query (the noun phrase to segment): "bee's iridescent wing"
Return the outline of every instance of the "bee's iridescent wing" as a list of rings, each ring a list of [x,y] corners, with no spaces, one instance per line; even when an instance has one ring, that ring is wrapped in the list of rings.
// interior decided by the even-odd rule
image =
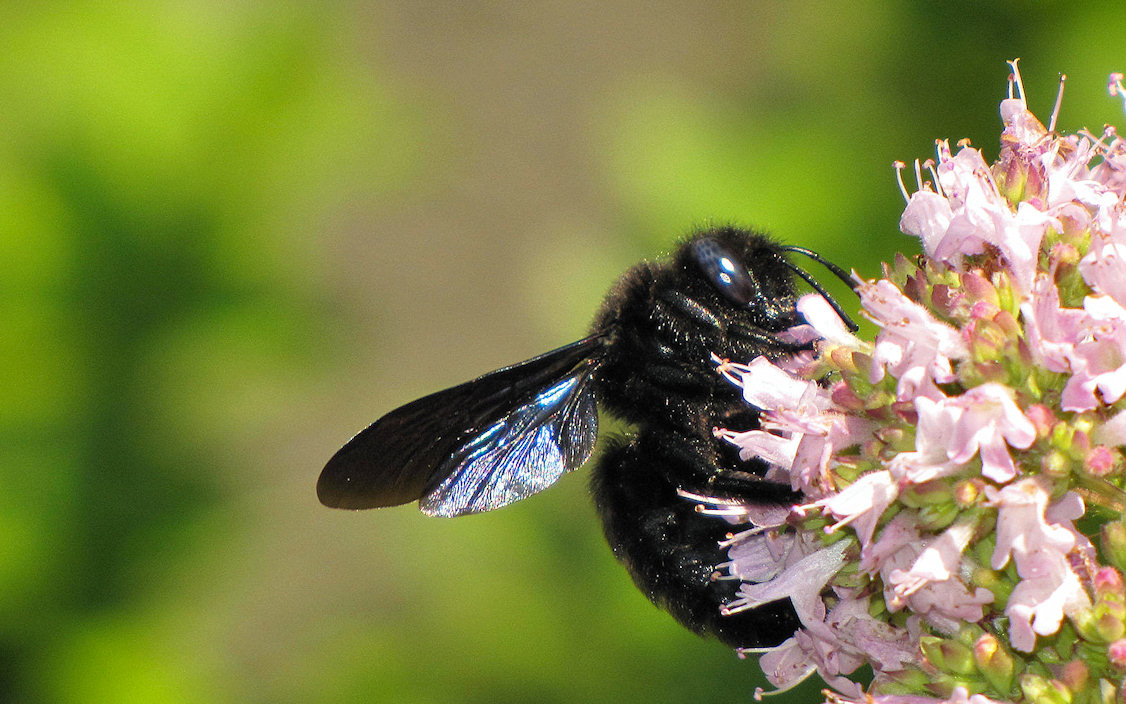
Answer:
[[[487,511],[503,506],[547,488],[564,473],[582,465],[591,453],[597,433],[597,415],[593,395],[589,387],[589,362],[583,368],[577,369],[502,416],[483,431],[471,438],[446,460],[435,475],[440,481],[426,492],[419,505],[421,510],[429,515],[450,516]]]
[[[597,364],[604,339],[596,335],[449,389],[432,394],[394,410],[356,435],[328,461],[317,483],[318,499],[328,507],[358,509],[392,506],[420,499],[420,509],[434,515],[451,516],[494,509],[546,488],[564,472],[577,468],[590,456],[597,432],[597,417],[589,376]]]

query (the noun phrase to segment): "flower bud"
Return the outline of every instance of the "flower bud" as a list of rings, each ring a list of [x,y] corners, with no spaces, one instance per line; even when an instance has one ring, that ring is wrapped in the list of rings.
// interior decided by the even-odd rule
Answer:
[[[830,362],[843,373],[856,374],[859,370],[857,363],[858,353],[845,347],[835,347],[829,353]],[[850,388],[847,384],[845,388]]]
[[[1118,608],[1112,607],[1107,609],[1097,608],[1098,615],[1095,625],[1099,638],[1103,642],[1115,641],[1126,635],[1126,624],[1122,618],[1126,614],[1119,603]]]
[[[931,304],[936,312],[940,315],[946,317],[952,316],[958,303],[963,297],[947,284],[939,284],[934,287],[931,296]]]
[[[1073,692],[1081,692],[1086,688],[1089,677],[1089,671],[1085,663],[1079,660],[1072,660],[1064,665],[1060,670],[1058,680],[1064,684],[1067,688]]]
[[[1061,242],[1052,247],[1050,257],[1064,265],[1074,266],[1080,260],[1081,256],[1077,248],[1072,244]]]
[[[975,643],[973,648],[975,661],[977,668],[997,691],[1007,692],[1012,684],[1014,672],[1014,661],[1012,657],[1004,648],[998,639],[990,633],[981,636]]]
[[[965,509],[974,505],[982,495],[982,489],[983,485],[980,479],[965,479],[955,483],[953,491],[953,497],[956,504],[960,509]]]
[[[1090,433],[1091,425],[1078,419],[1074,421],[1075,431],[1073,434],[1071,443],[1072,451],[1081,457],[1085,456],[1091,450],[1092,444]]]
[[[897,694],[910,695],[927,690],[932,682],[931,677],[926,673],[918,669],[909,668],[884,674],[877,683],[873,683],[872,694],[893,695]]]
[[[852,387],[843,383],[833,385],[831,392],[831,397],[833,402],[844,409],[851,411],[862,411],[866,406],[865,402],[855,391]]]
[[[1019,303],[1016,299],[1020,296],[1013,288],[1009,275],[1004,271],[997,271],[992,274],[991,281],[998,294],[998,298],[997,305],[1003,309],[1013,310],[1019,307]]]
[[[964,365],[963,368],[968,372],[972,370],[972,375],[968,373],[963,376],[964,380],[968,380],[972,379],[974,383],[978,384],[991,383],[1004,383],[1008,378],[1008,372],[1002,362],[997,359],[992,359],[987,361],[980,361],[970,365]]]
[[[1066,478],[1070,475],[1071,469],[1071,461],[1064,452],[1058,450],[1054,450],[1044,455],[1041,461],[1041,470],[1043,474],[1054,479],[1061,479]]]
[[[1107,560],[1120,570],[1126,570],[1126,524],[1121,520],[1105,523],[1100,530],[1100,547]]]
[[[991,319],[980,319],[973,325],[971,339],[971,353],[976,361],[990,361],[998,359],[1006,348],[1008,343],[1008,337],[1000,326]]]
[[[1097,477],[1106,477],[1120,472],[1122,467],[1122,458],[1119,453],[1104,445],[1096,445],[1089,451],[1084,459],[1084,469],[1090,474]]]
[[[1093,607],[1081,610],[1071,615],[1071,620],[1082,640],[1077,646],[1082,646],[1084,641],[1095,643],[1108,643],[1121,638],[1126,634],[1126,610],[1121,602],[1116,602],[1112,600],[1100,599]]]
[[[976,672],[973,649],[955,640],[941,638],[933,636],[925,636],[920,639],[920,645],[925,656],[930,663],[939,670],[956,675],[970,675]]]
[[[901,428],[884,428],[876,431],[875,434],[879,440],[891,449],[898,452],[909,451],[914,442],[914,437]]]
[[[1026,417],[1032,422],[1036,429],[1037,436],[1040,440],[1048,437],[1056,421],[1056,417],[1050,408],[1043,404],[1034,404],[1028,408],[1025,412]]]
[[[960,511],[959,507],[953,502],[949,500],[949,495],[943,492],[946,496],[944,502],[927,505],[921,508],[918,513],[918,526],[933,532],[938,532],[945,528],[958,518]]]
[[[1006,310],[1000,310],[992,318],[993,322],[998,328],[1002,332],[1011,340],[1013,340],[1022,334],[1022,327],[1013,314]]]
[[[1025,674],[1020,679],[1020,687],[1025,699],[1038,704],[1072,704],[1072,693],[1061,683],[1036,674]]]
[[[972,579],[973,584],[989,590],[994,596],[994,604],[1000,608],[1004,608],[1016,584],[1004,578],[1004,574],[984,567],[979,567],[973,570]]]
[[[1110,643],[1107,648],[1108,665],[1119,675],[1126,674],[1126,639],[1119,639]]]
[[[1115,596],[1121,599],[1126,596],[1126,583],[1124,583],[1121,572],[1113,568],[1105,567],[1098,570],[1094,577],[1094,586],[1097,597],[1110,596]],[[1121,522],[1117,522],[1113,525],[1122,525]]]
[[[1111,642],[1126,636],[1126,591],[1121,573],[1110,567],[1103,567],[1096,572],[1093,582],[1096,599],[1094,607],[1094,627],[1100,642]]]
[[[973,270],[962,275],[962,284],[967,293],[972,299],[989,303],[996,309],[1000,308],[999,304],[1000,300],[996,288],[977,270]]]

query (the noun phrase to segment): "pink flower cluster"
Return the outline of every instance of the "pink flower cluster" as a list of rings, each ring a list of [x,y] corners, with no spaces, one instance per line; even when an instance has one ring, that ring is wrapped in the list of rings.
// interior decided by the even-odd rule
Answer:
[[[1038,686],[1122,688],[1114,653],[1126,652],[1126,588],[1097,589],[1097,575],[1116,571],[1076,525],[1091,503],[1122,511],[1126,394],[1126,142],[1113,132],[1059,136],[1029,113],[1014,62],[1009,97],[1001,103],[1002,149],[992,165],[973,147],[938,142],[937,160],[915,165],[916,189],[907,198],[900,229],[920,239],[925,256],[888,265],[879,280],[857,280],[863,312],[879,329],[872,342],[851,335],[822,297],[806,296],[798,305],[808,325],[790,332],[798,339],[819,338],[816,352],[784,360],[756,359],[745,365],[717,359],[718,371],[742,388],[747,402],[762,410],[760,429],[742,433],[716,432],[740,447],[743,457],[761,457],[771,464],[769,479],[788,482],[808,498],[788,516],[750,505],[721,511],[755,526],[732,538],[727,571],[744,582],[731,612],[790,596],[803,627],[793,638],[763,654],[760,663],[772,684],[785,689],[816,670],[845,702],[871,697],[907,703],[1034,700]],[[877,674],[868,691],[845,677],[865,663]],[[1035,657],[1047,649],[1072,669],[1051,670]],[[1075,656],[1077,639],[1103,655],[1086,659]],[[1112,77],[1112,93],[1123,90],[1120,77]]]

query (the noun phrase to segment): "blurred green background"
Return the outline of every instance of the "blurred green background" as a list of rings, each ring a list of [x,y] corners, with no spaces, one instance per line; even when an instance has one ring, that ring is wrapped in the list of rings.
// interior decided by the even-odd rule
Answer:
[[[1008,59],[1020,55],[1033,110],[1047,119],[1060,70],[1071,75],[1059,126],[1068,130],[1123,122],[1121,105],[1104,95],[1107,73],[1126,68],[1126,52],[1104,32],[1121,21],[1116,4],[807,2],[360,3],[7,3],[0,11],[0,703],[750,701],[758,667],[680,629],[636,592],[601,540],[581,471],[550,491],[497,513],[451,521],[425,518],[412,508],[353,513],[320,508],[312,488],[323,462],[354,432],[399,403],[579,338],[606,288],[623,269],[709,219],[757,225],[870,275],[898,250],[917,251],[896,229],[902,203],[890,163],[932,155],[934,137],[969,138],[995,156]],[[794,700],[817,697],[810,684]]]

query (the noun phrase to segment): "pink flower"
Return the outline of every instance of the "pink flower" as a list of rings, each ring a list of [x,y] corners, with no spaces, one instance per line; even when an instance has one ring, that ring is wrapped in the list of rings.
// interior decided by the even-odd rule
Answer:
[[[759,357],[745,365],[720,361],[719,371],[735,384],[743,388],[745,400],[752,406],[762,409],[796,409],[814,414],[832,406],[828,393],[815,382],[796,378],[780,368],[765,357]]]
[[[1072,136],[1054,142],[1051,150],[1040,159],[1046,175],[1047,185],[1047,208],[1053,212],[1058,213],[1075,204],[1084,206],[1083,223],[1093,223],[1101,232],[1109,232],[1120,195],[1107,184],[1093,177],[1088,164],[1100,154],[1097,148],[1089,139]]]
[[[1005,611],[1010,619],[1010,642],[1015,649],[1026,652],[1034,651],[1036,634],[1047,636],[1057,632],[1065,615],[1091,606],[1089,598],[1078,577],[1071,569],[1064,556],[1053,553],[1040,556],[1036,563],[1036,576],[1025,577],[1019,582],[1009,598]]]
[[[1094,410],[1100,402],[1108,404],[1114,403],[1126,394],[1126,310],[1119,302],[1108,296],[1088,296],[1083,303],[1086,316],[1084,338],[1075,345],[1067,358],[1073,374],[1063,390],[1062,408],[1067,411]]]
[[[1002,100],[1000,104],[1000,114],[1005,127],[1002,132],[1002,140],[1024,150],[1038,149],[1043,150],[1050,146],[1050,140],[1046,139],[1049,135],[1042,123],[1027,109],[1026,101],[1021,97]]]
[[[864,657],[843,647],[834,628],[835,622],[826,620],[826,610],[821,594],[828,582],[845,563],[847,541],[841,541],[831,546],[814,550],[785,566],[781,572],[768,581],[757,583],[744,582],[739,591],[739,598],[726,607],[725,612],[732,613],[789,597],[804,628],[783,644],[767,651],[760,664],[769,681],[777,687],[785,689],[799,683],[815,670],[820,672],[828,682],[841,673],[850,673],[865,662]],[[855,687],[848,680],[838,679],[835,685],[844,688]],[[751,562],[759,561],[764,556],[760,553],[748,556]],[[906,652],[913,652],[908,642]]]
[[[949,229],[954,216],[954,212],[948,199],[928,188],[923,188],[910,195],[907,206],[902,215],[899,225],[902,232],[921,238],[925,253],[932,254],[939,245]]]
[[[813,497],[820,496],[833,489],[827,476],[835,462],[834,458],[837,453],[859,444],[872,437],[872,423],[835,411],[824,413],[817,417],[801,417],[786,413],[768,413],[764,425],[771,427],[787,428],[801,435],[790,472],[792,488]]]
[[[919,553],[908,570],[892,569],[886,573],[886,583],[892,586],[892,593],[887,605],[895,611],[906,605],[914,613],[923,615],[932,621],[941,617],[949,624],[961,621],[977,622],[983,617],[983,606],[993,601],[993,595],[989,590],[979,587],[972,592],[961,579],[960,569],[963,553],[973,537],[976,528],[975,521],[966,519],[957,522],[928,544],[915,546]]]
[[[961,210],[957,212],[934,254],[935,258],[949,262],[960,269],[962,255],[983,253],[986,244],[996,247],[1006,258],[1018,288],[1028,290],[1035,276],[1040,243],[1049,228],[1058,230],[1063,228],[1056,218],[1041,211],[1028,202],[1019,202],[1015,214],[997,190],[978,151],[964,147],[951,162],[940,163],[939,168],[944,190],[961,194]]]
[[[1109,140],[1102,152],[1102,161],[1088,170],[1090,177],[1105,185],[1109,190],[1117,194],[1119,198],[1126,196],[1126,147],[1123,140],[1116,135],[1113,127],[1108,126],[1104,131],[1102,142]],[[1126,93],[1122,94],[1126,100]]]
[[[800,556],[800,547],[795,544],[795,538],[792,534],[778,533],[766,531],[749,531],[732,538],[732,546],[729,551],[730,562],[720,566],[728,575],[748,582],[759,583],[773,579],[785,566],[787,559],[791,559],[795,549]]]
[[[975,453],[980,453],[982,464],[982,476],[998,482],[1006,482],[1016,476],[1016,469],[1007,446],[1023,449],[1030,447],[1036,436],[1035,427],[1015,403],[1012,390],[1000,384],[988,383],[968,390],[965,394],[944,401],[949,407],[963,410],[955,422],[951,444],[947,454],[953,462],[968,462]]]
[[[927,254],[961,269],[962,255],[979,253],[981,244],[988,238],[974,236],[991,230],[992,212],[1007,209],[1007,205],[996,189],[988,166],[978,150],[964,147],[951,157],[948,142],[938,142],[938,162],[936,168],[939,192],[947,197],[953,216],[946,230],[935,241],[933,249],[927,250]]]
[[[951,157],[948,142],[938,142],[937,192],[922,187],[910,196],[899,226],[906,233],[920,237],[927,255],[961,270],[963,256],[983,253],[986,244],[995,247],[1005,256],[1018,287],[1026,290],[1031,286],[1037,265],[1040,243],[1049,228],[1058,230],[1062,227],[1055,217],[1025,202],[1018,203],[1015,212],[997,187],[989,167],[978,150],[966,147]],[[1023,109],[1023,101],[1005,101],[1002,108],[1003,115],[1007,115],[1014,139],[1024,148],[1046,144],[1044,127]],[[1018,158],[1029,158],[1022,153]]]
[[[760,662],[769,682],[780,689],[790,688],[815,671],[831,686],[839,692],[861,695],[858,685],[842,676],[851,673],[867,662],[875,664],[878,668],[894,671],[918,662],[915,638],[907,629],[895,628],[869,615],[867,600],[845,598],[839,602],[825,618],[818,629],[803,630],[777,648],[765,653]]]
[[[840,520],[830,528],[834,530],[850,524],[858,535],[862,547],[869,544],[878,521],[884,512],[898,496],[898,487],[891,473],[887,471],[875,471],[864,475],[840,492],[816,502],[807,508],[821,507]]]
[[[1065,372],[1069,370],[1069,360],[1074,351],[1075,344],[1082,338],[1087,316],[1084,311],[1077,309],[1066,309],[1061,307],[1058,289],[1049,275],[1042,273],[1036,277],[1027,300],[1021,304],[1021,313],[1026,325],[1028,345],[1037,362],[1053,372]]]
[[[1021,480],[1001,489],[986,487],[986,495],[998,511],[996,544],[991,563],[994,570],[1002,569],[1012,558],[1021,579],[1007,602],[1006,613],[1011,619],[1011,644],[1020,651],[1031,652],[1034,647],[1036,634],[1051,635],[1058,630],[1064,616],[1090,606],[1090,600],[1079,578],[1071,568],[1068,556],[1076,546],[1077,533],[1068,519],[1063,523],[1051,523],[1046,518],[1050,499],[1047,489],[1035,478]],[[1073,499],[1068,499],[1068,507],[1063,510],[1063,516],[1074,514]]]
[[[1093,431],[1092,438],[1095,442],[1102,445],[1117,446],[1126,445],[1126,411],[1120,411]]]
[[[1092,237],[1092,245],[1090,251],[1079,263],[1080,272],[1087,283],[1098,293],[1106,294],[1118,302],[1126,302],[1126,242],[1115,241],[1107,233]]]
[[[954,689],[950,697],[945,699],[922,695],[900,694],[885,694],[874,695],[867,694],[862,697],[834,696],[829,699],[830,704],[1003,704],[1005,703],[980,694],[969,695],[969,690],[965,687],[959,686]]]
[[[740,447],[740,456],[745,460],[755,456],[765,460],[773,467],[766,478],[775,481],[789,481],[794,488],[815,496],[823,492],[821,478],[828,469],[833,453],[862,442],[870,431],[869,424],[859,419],[845,415],[835,408],[829,391],[815,382],[798,379],[761,356],[746,365],[721,361],[717,368],[726,378],[744,389],[744,398],[752,405],[765,410],[760,419],[760,429],[738,433],[718,431],[720,436]]]
[[[829,344],[840,345],[847,347],[859,347],[861,342],[845,325],[838,314],[828,303],[823,296],[816,294],[808,294],[799,298],[796,306],[798,311],[809,325],[816,331],[816,336],[810,339],[820,339]]]
[[[910,563],[915,558],[912,552],[921,539],[916,519],[908,514],[898,514],[885,526],[881,529],[877,539],[866,544],[861,555],[860,568],[867,573],[876,574],[887,572]]]
[[[825,610],[820,594],[829,580],[845,563],[845,552],[848,546],[847,542],[841,541],[829,547],[815,550],[792,563],[784,566],[778,574],[768,581],[757,583],[744,582],[740,589],[737,599],[729,604],[726,611],[733,613],[789,597],[804,627],[816,629],[823,618]],[[737,562],[735,567],[737,576],[741,565]]]
[[[951,475],[960,470],[965,463],[952,460],[949,453],[956,423],[963,414],[962,409],[954,405],[944,403],[946,397],[936,401],[921,395],[915,401],[915,407],[918,417],[915,436],[915,450],[902,452],[891,459],[888,466],[891,473],[895,476],[916,484]]]
[[[1015,404],[1011,390],[999,384],[989,383],[971,389],[960,396],[935,400],[925,397],[916,398],[915,404],[919,418],[916,434],[916,451],[900,453],[888,465],[893,472],[914,483],[921,483],[953,474],[980,452],[982,463],[982,475],[997,482],[1007,482],[1016,475],[1016,469],[1007,447],[1028,448],[1036,437],[1035,426]]]
[[[900,513],[883,529],[877,541],[871,544],[862,556],[860,566],[864,571],[880,575],[884,586],[884,600],[890,612],[907,609],[946,632],[957,630],[959,622],[980,620],[983,615],[982,606],[993,601],[992,593],[982,588],[972,590],[963,582],[960,572],[960,557],[965,545],[958,545],[970,539],[969,531],[952,533],[930,549],[913,517]]]
[[[740,456],[745,462],[753,458],[759,458],[771,465],[784,468],[788,471],[793,464],[799,438],[786,437],[760,430],[737,432],[726,430],[716,430],[715,435],[740,448]]]
[[[817,671],[817,665],[812,656],[814,649],[811,644],[812,636],[800,631],[794,636],[775,648],[768,649],[760,658],[759,665],[769,682],[780,691],[785,691],[799,684]],[[762,699],[762,691],[757,691],[755,699]]]
[[[889,281],[883,280],[872,283],[863,283],[858,290],[865,309],[882,329],[877,339],[872,361],[871,380],[875,382],[882,379],[886,371],[898,379],[897,394],[900,399],[910,399],[920,395],[936,398],[944,396],[934,383],[947,383],[954,380],[951,360],[967,357],[968,351],[958,331],[949,325],[938,321],[928,310],[910,300]]]
[[[1058,524],[1049,524],[1044,517],[1050,500],[1048,492],[1037,479],[1028,478],[999,489],[987,486],[986,494],[991,504],[998,509],[997,541],[991,560],[992,569],[1002,569],[1011,557],[1018,560],[1018,571],[1021,566],[1020,559],[1031,558],[1046,552],[1065,554],[1075,545],[1073,532]]]

